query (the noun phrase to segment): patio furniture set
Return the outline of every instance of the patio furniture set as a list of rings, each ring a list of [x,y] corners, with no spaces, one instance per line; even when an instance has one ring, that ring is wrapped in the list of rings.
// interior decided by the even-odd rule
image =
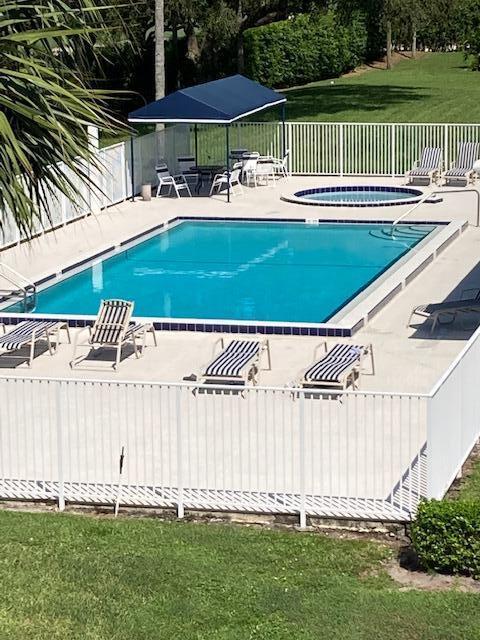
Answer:
[[[243,185],[256,187],[262,184],[274,187],[278,178],[288,178],[288,161],[289,153],[288,149],[282,159],[271,156],[262,156],[257,152],[250,152],[244,149],[234,149],[230,154],[231,169],[227,170],[224,166],[216,164],[208,165],[197,165],[194,156],[182,156],[177,158],[178,174],[172,175],[167,164],[163,162],[156,166],[158,181],[156,196],[160,196],[164,187],[168,188],[167,195],[174,195],[179,198],[184,191],[188,197],[192,197],[192,189],[198,195],[206,184],[210,185],[209,196],[229,188],[232,195],[243,195]]]
[[[448,186],[453,183],[465,181],[466,185],[471,184],[475,184],[477,174],[480,168],[479,164],[480,160],[480,143],[472,142],[460,142],[456,160],[452,162],[450,167],[447,171],[442,171],[443,165],[443,149],[440,147],[428,147],[424,148],[420,159],[416,161],[412,169],[406,173],[406,180],[408,184],[418,180],[425,180],[429,185],[433,181],[436,185],[443,179],[444,185]]]

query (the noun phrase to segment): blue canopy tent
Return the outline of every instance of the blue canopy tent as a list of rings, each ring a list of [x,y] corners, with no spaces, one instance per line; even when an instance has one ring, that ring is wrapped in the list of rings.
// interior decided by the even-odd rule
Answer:
[[[195,155],[197,155],[197,141],[196,130],[198,124],[217,124],[225,126],[226,136],[226,164],[228,173],[230,171],[229,160],[230,151],[229,128],[231,124],[247,116],[277,105],[281,105],[282,135],[282,150],[285,154],[285,109],[286,97],[281,94],[240,75],[236,75],[177,91],[132,112],[128,116],[129,123],[189,123],[195,125]],[[228,183],[227,194],[227,200],[230,201],[230,188]],[[132,168],[132,184],[133,182],[133,166]]]

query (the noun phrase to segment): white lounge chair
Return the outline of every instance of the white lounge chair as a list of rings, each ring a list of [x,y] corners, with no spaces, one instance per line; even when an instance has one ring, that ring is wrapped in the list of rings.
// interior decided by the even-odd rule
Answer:
[[[407,324],[407,327],[411,326],[412,319],[415,315],[432,320],[431,332],[433,332],[438,324],[450,324],[456,320],[458,314],[475,313],[480,313],[480,290],[475,288],[462,291],[462,297],[457,300],[448,300],[443,302],[418,305],[412,311]],[[472,292],[476,292],[475,296]]]
[[[353,389],[358,388],[358,381],[363,370],[363,362],[366,356],[370,356],[371,366],[370,374],[374,375],[375,371],[372,345],[354,345],[342,343],[337,343],[329,351],[326,342],[318,344],[314,352],[314,362],[306,369],[302,373],[294,385],[309,388],[337,388],[345,389],[350,382]],[[324,348],[324,353],[319,358],[317,354],[319,348]]]
[[[226,171],[220,174],[216,174],[213,179],[209,195],[211,196],[215,191],[219,192],[224,187],[230,186],[230,191],[232,195],[243,195],[243,189],[240,178],[242,169],[242,163],[235,163],[230,173]]]
[[[406,180],[407,184],[411,183],[418,179],[423,180],[428,180],[428,184],[431,184],[432,180],[437,185],[441,172],[442,166],[442,149],[438,147],[424,147],[420,160],[416,161],[412,169],[406,173]]]
[[[155,345],[157,344],[153,325],[149,323],[136,323],[131,321],[134,303],[129,301],[113,299],[102,301],[95,321],[92,327],[87,327],[85,331],[88,332],[87,340],[79,341],[84,331],[77,332],[75,336],[73,355],[70,365],[72,369],[86,359],[91,351],[102,348],[113,349],[116,355],[113,369],[117,370],[120,362],[122,347],[128,343],[132,344],[136,358],[140,357],[143,353],[147,332],[152,333]],[[76,354],[79,347],[86,347],[88,352],[84,355],[78,356]],[[138,340],[142,340],[142,346],[140,349]]]
[[[199,178],[199,173],[191,169],[196,165],[195,156],[188,155],[183,156],[179,156],[177,159],[177,164],[180,174],[184,177],[186,182],[194,187],[198,184]]]
[[[454,181],[465,180],[467,185],[470,183],[474,184],[476,179],[476,171],[473,170],[473,166],[475,162],[480,156],[480,143],[470,142],[463,142],[459,144],[457,159],[452,163],[450,168],[444,174],[445,184],[447,185]]]
[[[180,197],[180,191],[185,190],[190,198],[192,195],[189,186],[185,178],[185,176],[181,175],[172,176],[166,164],[161,164],[156,167],[156,171],[158,179],[158,185],[156,194],[157,198],[161,193],[161,191],[164,186],[168,187],[168,195],[170,195],[172,190],[173,189],[177,197]]]
[[[270,349],[268,340],[263,341],[240,339],[232,340],[225,349],[223,337],[214,345],[214,353],[219,344],[222,349],[203,370],[200,377],[201,381],[207,383],[244,385],[251,381],[253,385],[257,384],[260,367],[260,363],[263,353],[266,353],[268,365],[266,369],[271,370],[271,362]]]
[[[65,329],[69,343],[71,340],[67,321],[46,321],[33,319],[21,322],[15,325],[7,331],[0,338],[0,349],[9,352],[13,352],[18,350],[27,345],[31,345],[27,364],[30,368],[34,357],[35,347],[36,343],[42,340],[46,340],[50,355],[54,355],[57,351],[60,340],[60,333],[61,329]],[[9,354],[9,357],[16,358],[24,360],[23,356]],[[53,347],[51,339],[55,335],[55,347]],[[6,330],[4,323],[3,330]]]

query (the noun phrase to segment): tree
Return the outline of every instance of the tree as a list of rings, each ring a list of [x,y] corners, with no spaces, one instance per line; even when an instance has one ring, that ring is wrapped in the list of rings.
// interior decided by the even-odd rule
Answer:
[[[165,93],[165,50],[164,27],[164,0],[155,0],[155,25],[154,34],[155,40],[155,99],[160,99],[164,97]]]
[[[76,180],[95,186],[87,164],[96,161],[94,153],[87,141],[87,126],[92,125],[105,129],[110,133],[118,133],[120,125],[106,108],[107,93],[92,89],[88,73],[92,60],[101,57],[101,47],[96,47],[99,34],[105,41],[117,17],[107,0],[77,0],[66,7],[64,0],[15,0],[3,6],[0,15],[0,106],[0,208],[3,224],[8,211],[19,227],[28,237],[41,215],[50,216],[51,202],[61,194],[74,201],[82,201],[82,196]]]

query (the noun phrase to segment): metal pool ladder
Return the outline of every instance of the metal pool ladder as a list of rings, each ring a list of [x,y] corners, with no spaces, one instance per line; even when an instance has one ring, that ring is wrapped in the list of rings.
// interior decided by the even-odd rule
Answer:
[[[23,302],[25,311],[27,310],[28,300],[30,296],[36,297],[36,285],[27,278],[6,264],[2,261],[0,261],[0,295],[6,298],[20,298]],[[6,283],[12,287],[4,286]]]

